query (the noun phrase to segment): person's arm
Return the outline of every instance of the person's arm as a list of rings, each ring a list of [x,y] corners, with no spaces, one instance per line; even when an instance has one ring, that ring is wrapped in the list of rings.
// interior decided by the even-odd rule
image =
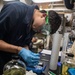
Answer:
[[[18,6],[19,4],[18,3],[15,5],[10,3],[10,4],[3,5],[5,6],[3,7],[0,13],[0,50],[2,50],[8,52],[17,53],[20,49],[21,51],[22,47],[14,46],[16,45],[8,44],[7,42],[3,41],[3,39],[7,33],[9,33],[14,25],[16,25],[16,24],[19,20],[20,19],[23,17],[20,18],[21,14],[23,16],[21,13],[21,11],[19,7]],[[17,10],[17,8],[18,8],[18,9]],[[9,38],[9,35],[8,36]]]
[[[7,43],[2,40],[0,40],[0,50],[13,53],[17,53],[20,57],[21,56],[24,61],[27,62],[28,67],[29,66],[33,66],[38,64],[39,58],[40,60],[39,54],[36,54],[25,48],[20,47],[13,45]]]
[[[0,50],[13,53],[17,53],[23,48],[18,46],[17,46],[10,44],[9,44],[2,40],[0,40]]]
[[[19,22],[22,21],[23,18],[22,17],[26,17],[22,15],[26,13],[24,11],[23,13],[23,9],[21,13],[21,9],[19,7],[23,7],[22,6],[22,2],[21,4],[20,3],[20,1],[17,5],[17,10],[16,7],[12,7],[15,5],[14,4],[12,5],[8,4],[4,6],[0,13],[0,50],[13,53],[17,53],[26,63],[27,61],[27,65],[33,66],[37,64],[38,64],[39,58],[40,60],[39,54],[34,53],[29,50],[25,48],[19,47],[8,43],[3,40],[6,36],[5,37],[6,33],[10,34],[8,33],[11,31],[12,27],[16,25],[18,21]],[[8,37],[10,36],[8,35],[7,35]],[[20,5],[21,5],[19,6],[18,5]],[[21,19],[20,17],[21,16]]]

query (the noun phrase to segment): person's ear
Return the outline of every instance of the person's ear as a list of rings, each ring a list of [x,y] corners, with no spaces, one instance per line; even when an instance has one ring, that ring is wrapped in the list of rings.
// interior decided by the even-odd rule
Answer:
[[[46,17],[48,15],[45,13],[43,13],[43,17]]]

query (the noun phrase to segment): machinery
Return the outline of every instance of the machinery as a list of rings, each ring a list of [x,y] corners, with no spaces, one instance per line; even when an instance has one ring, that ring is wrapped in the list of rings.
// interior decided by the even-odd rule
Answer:
[[[69,42],[74,41],[75,40],[75,37],[72,37],[73,35],[75,35],[75,26],[74,25],[75,25],[75,15],[74,12],[73,12],[74,10],[72,10],[74,8],[74,0],[64,0],[64,4],[65,4],[65,6],[67,9],[64,10],[61,10],[61,8],[59,8],[60,10],[56,9],[54,7],[55,11],[57,11],[57,12],[61,12],[61,11],[64,12],[63,14],[60,14],[61,17],[62,19],[62,23],[60,29],[57,31],[58,35],[60,33],[62,34],[62,37],[60,37],[60,38],[63,38],[63,44],[62,43],[61,62],[63,63],[64,60],[65,58],[64,54],[62,53],[67,50],[67,46],[68,46]],[[58,58],[59,58],[58,55],[60,50],[60,46],[57,47],[58,46],[54,47],[54,45],[53,42],[57,44],[57,42],[60,42],[62,40],[60,39],[60,41],[58,40],[55,42],[55,39],[54,40],[51,38],[51,36],[50,36],[50,31],[49,31],[50,29],[48,29],[50,24],[49,23],[46,23],[46,25],[45,24],[44,29],[42,30],[42,33],[39,34],[35,34],[34,37],[37,37],[37,42],[35,42],[33,43],[33,50],[34,52],[39,52],[42,51],[43,49],[52,50],[52,55],[51,56],[50,55],[48,61],[45,60],[45,64],[46,62],[49,64],[50,64],[47,66],[49,68],[45,70],[48,71],[49,69],[56,70],[57,69],[57,62],[58,62]],[[66,25],[66,17],[64,17],[64,16],[66,12],[68,12],[73,14],[72,16],[74,16],[71,24],[73,25],[69,27],[74,31],[72,31],[73,34],[72,35],[70,34],[71,31],[69,31],[67,33],[65,24]],[[23,0],[20,0],[20,1],[22,1],[22,2],[26,2],[27,4],[33,4],[33,2],[34,0],[31,1],[30,0],[24,0],[24,1]],[[33,70],[38,67],[35,67],[35,68],[28,68],[28,70],[34,69]],[[4,2],[10,1],[9,0],[4,0]],[[49,8],[48,10],[46,9],[48,11],[49,9],[52,10],[53,8],[51,7],[51,9]],[[14,0],[14,1],[19,1],[19,0]],[[56,37],[57,39],[59,39],[59,35],[58,38]],[[54,49],[57,49],[55,52]],[[45,59],[47,59],[48,56],[47,57],[45,56],[46,57]],[[54,59],[57,61],[55,62]],[[45,73],[48,74],[48,72]],[[59,45],[61,44],[59,43]],[[55,55],[54,57],[53,55]],[[53,67],[52,65],[54,65]],[[67,10],[70,9],[70,10]],[[45,27],[45,26],[47,26]],[[56,57],[56,59],[55,58]],[[12,0],[11,0],[12,1]],[[59,1],[59,0],[58,0]],[[50,5],[50,4],[49,5]],[[51,4],[52,5],[52,4]],[[54,5],[55,5],[55,4]],[[62,5],[61,5],[62,6]],[[48,14],[48,13],[47,13]],[[71,27],[72,27],[72,28]],[[52,41],[51,41],[52,40]],[[50,43],[51,43],[51,44]],[[57,48],[58,48],[58,49]],[[45,54],[44,54],[45,55]],[[43,56],[44,57],[44,56]],[[53,60],[52,59],[53,59]],[[51,63],[50,63],[51,62]],[[53,62],[53,63],[52,62]],[[49,65],[50,65],[50,66]],[[49,67],[48,66],[49,66]],[[42,68],[43,68],[43,67]],[[45,68],[45,67],[44,67]],[[42,70],[42,69],[41,70]]]

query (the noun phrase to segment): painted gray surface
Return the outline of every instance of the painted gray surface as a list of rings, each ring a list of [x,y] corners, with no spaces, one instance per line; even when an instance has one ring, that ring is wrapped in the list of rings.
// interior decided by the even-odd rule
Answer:
[[[0,11],[2,9],[3,5],[3,0],[0,0]]]
[[[32,4],[33,4],[32,0],[25,0],[26,3],[31,5]]]

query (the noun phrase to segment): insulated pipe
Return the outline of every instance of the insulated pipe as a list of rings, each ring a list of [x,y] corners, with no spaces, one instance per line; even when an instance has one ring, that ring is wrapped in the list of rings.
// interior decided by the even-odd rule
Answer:
[[[3,4],[6,4],[10,2],[18,1],[20,0],[3,0]]]
[[[62,34],[56,33],[55,33],[53,37],[52,49],[51,54],[50,64],[49,68],[52,70],[56,70],[57,69],[57,65],[59,56],[60,47],[62,36]]]
[[[64,0],[65,5],[67,9],[73,9],[74,7],[74,0]]]

